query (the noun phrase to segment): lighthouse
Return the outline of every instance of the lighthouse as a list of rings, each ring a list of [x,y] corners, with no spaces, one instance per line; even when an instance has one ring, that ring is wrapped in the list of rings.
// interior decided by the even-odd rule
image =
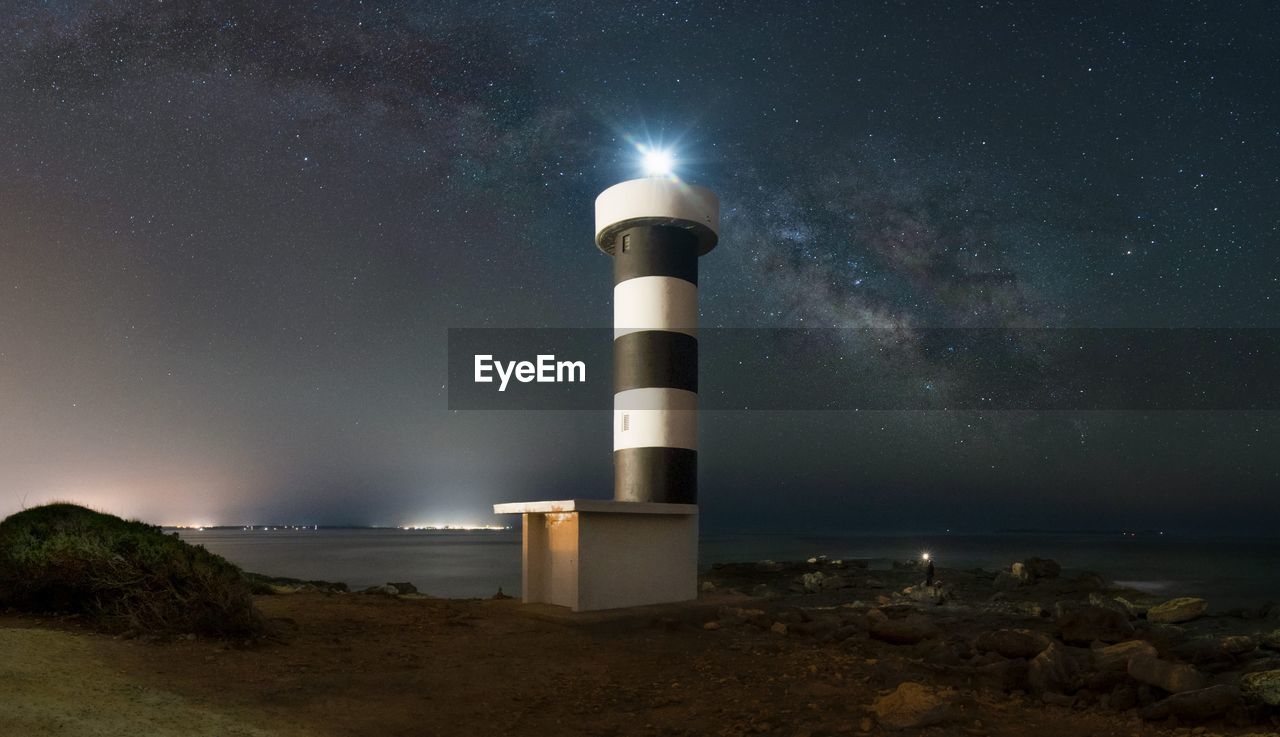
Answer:
[[[582,498],[494,505],[494,513],[522,515],[522,599],[527,604],[557,604],[575,612],[685,601],[697,598],[698,522],[697,492],[698,416],[698,261],[718,243],[719,201],[710,190],[681,181],[670,173],[670,158],[661,151],[645,151],[645,165],[650,176],[621,182],[604,190],[595,200],[595,246],[613,258],[613,381],[612,448],[614,479],[612,499]]]
[[[595,201],[597,247],[613,258],[613,362],[614,405],[613,430],[614,500],[622,502],[652,502],[697,504],[698,259],[717,245],[719,202],[710,190],[666,176],[652,176],[620,183],[603,191]]]

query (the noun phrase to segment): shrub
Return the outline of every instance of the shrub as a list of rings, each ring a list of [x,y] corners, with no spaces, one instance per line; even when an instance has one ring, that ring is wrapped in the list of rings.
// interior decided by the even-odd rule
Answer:
[[[221,637],[252,637],[263,633],[263,620],[253,606],[250,590],[239,568],[219,556],[167,534],[158,527],[89,510],[75,505],[58,503],[22,511],[0,522],[0,604],[28,611],[80,613],[101,630],[155,634],[196,633]]]

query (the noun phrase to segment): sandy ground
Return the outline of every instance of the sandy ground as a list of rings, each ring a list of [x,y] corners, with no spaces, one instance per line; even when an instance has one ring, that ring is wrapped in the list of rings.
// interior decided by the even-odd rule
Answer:
[[[569,623],[539,619],[513,601],[459,601],[302,593],[259,598],[259,605],[284,631],[283,641],[246,648],[200,639],[151,644],[83,632],[72,622],[0,614],[0,735],[692,735],[768,734],[795,737],[881,733],[868,707],[896,676],[885,672],[875,650],[829,646],[749,628],[702,629],[714,608]],[[1173,735],[1175,731],[1127,716],[976,695],[958,699],[947,723],[906,733],[949,735]],[[1222,729],[1209,731],[1234,734],[1266,731]]]
[[[265,737],[306,733],[292,728],[261,726],[257,714],[215,703],[194,692],[181,694],[124,671],[116,658],[121,644],[83,633],[22,627],[20,622],[0,629],[0,735],[11,736],[76,735],[86,737],[113,737],[117,735]]]

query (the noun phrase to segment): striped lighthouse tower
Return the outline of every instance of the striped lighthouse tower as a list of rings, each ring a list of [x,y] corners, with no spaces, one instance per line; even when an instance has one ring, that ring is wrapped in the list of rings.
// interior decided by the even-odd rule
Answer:
[[[698,258],[717,245],[719,202],[709,189],[658,176],[622,182],[603,191],[596,200],[596,245],[614,258],[614,382],[613,453],[615,469],[614,496],[615,501],[697,504],[697,395],[698,387],[697,288]]]

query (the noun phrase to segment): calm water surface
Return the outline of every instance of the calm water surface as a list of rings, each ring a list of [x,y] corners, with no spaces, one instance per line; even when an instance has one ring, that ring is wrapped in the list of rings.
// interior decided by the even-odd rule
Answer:
[[[1165,595],[1200,595],[1209,598],[1214,610],[1280,600],[1280,539],[1044,534],[975,535],[705,534],[701,542],[701,565],[762,559],[793,560],[824,553],[832,558],[869,559],[874,567],[887,566],[892,559],[906,560],[928,549],[942,567],[997,569],[1032,555],[1057,559],[1070,573],[1090,569],[1122,584]],[[273,575],[344,582],[355,588],[395,581],[411,581],[427,594],[450,597],[485,597],[501,588],[511,594],[519,593],[521,542],[519,531],[407,531],[388,529],[323,530],[309,531],[181,530],[182,537],[224,556],[248,570]]]

